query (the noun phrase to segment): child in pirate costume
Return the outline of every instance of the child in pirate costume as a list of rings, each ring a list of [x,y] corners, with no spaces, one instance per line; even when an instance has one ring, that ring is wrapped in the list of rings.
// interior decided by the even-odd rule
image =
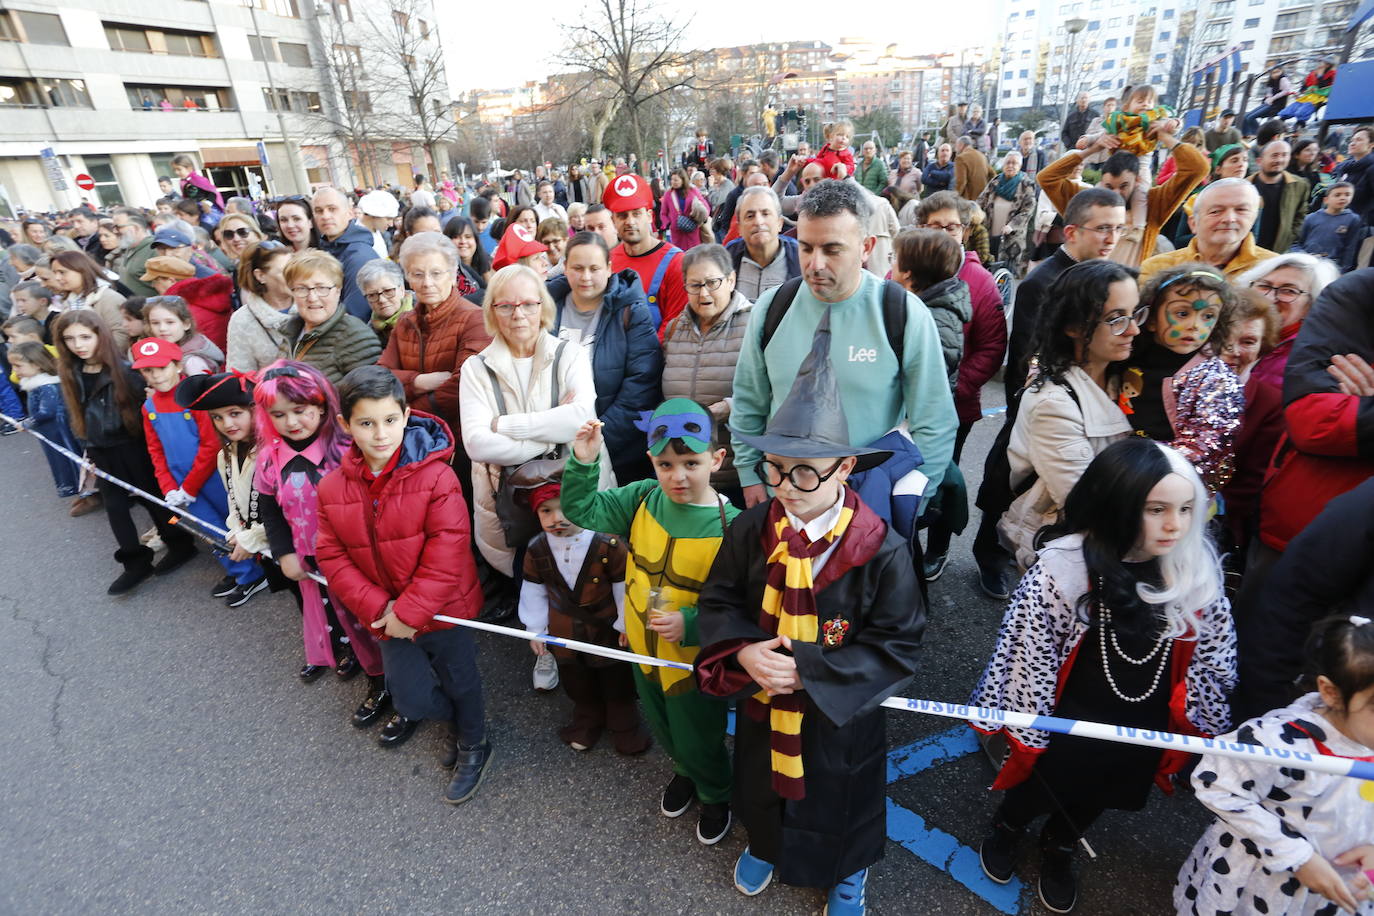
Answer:
[[[851,445],[829,356],[830,336],[827,312],[789,394],[760,436],[735,435],[765,454],[757,469],[775,497],[745,511],[732,525],[700,597],[698,622],[702,646],[695,668],[703,694],[741,699],[736,725],[734,809],[748,831],[749,844],[735,865],[734,886],[747,896],[761,893],[776,874],[783,883],[828,889],[827,914],[863,914],[868,868],[882,857],[885,840],[886,739],[882,701],[906,685],[914,673],[925,613],[908,546],[845,483],[850,474],[882,462],[890,452]]]
[[[586,530],[569,522],[561,508],[560,483],[551,481],[533,489],[528,500],[543,530],[530,541],[524,559],[518,616],[528,631],[617,648],[624,630],[623,610],[627,551],[623,537]],[[618,753],[631,755],[645,752],[651,743],[638,715],[633,676],[629,664],[532,640],[531,647],[539,655],[551,651],[557,660],[559,680],[574,705],[572,723],[559,730],[559,738],[578,751],[586,751],[596,744],[603,730],[609,730]]]
[[[697,599],[730,522],[739,512],[710,486],[710,474],[721,466],[726,450],[711,447],[712,420],[708,411],[689,399],[669,399],[635,424],[648,433],[648,453],[658,480],[643,480],[612,490],[597,492],[601,441],[600,421],[589,421],[578,433],[562,479],[562,511],[573,524],[628,540],[629,555],[625,572],[625,637],[632,652],[692,664],[698,652]],[[731,784],[730,762],[724,743],[727,716],[726,703],[698,692],[690,672],[671,668],[636,665],[632,667],[636,687],[655,738],[673,760],[674,776],[663,793],[660,809],[663,816],[679,817],[697,800],[702,804],[696,835],[702,844],[713,845],[724,837],[732,824],[729,803]]]

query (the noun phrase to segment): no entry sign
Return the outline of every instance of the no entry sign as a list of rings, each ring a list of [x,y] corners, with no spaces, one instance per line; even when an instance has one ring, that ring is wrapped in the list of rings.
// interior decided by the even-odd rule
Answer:
[[[90,174],[82,173],[75,176],[75,183],[78,188],[88,191],[94,190],[96,183],[94,179]]]

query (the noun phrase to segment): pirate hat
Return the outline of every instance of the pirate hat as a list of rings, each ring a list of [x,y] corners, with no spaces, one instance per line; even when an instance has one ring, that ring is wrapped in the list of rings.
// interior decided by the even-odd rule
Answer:
[[[253,397],[254,385],[252,376],[235,371],[222,373],[194,375],[182,380],[175,389],[174,396],[177,404],[186,409],[206,411],[231,406],[253,407]]]
[[[762,435],[749,435],[731,427],[731,432],[741,441],[765,453],[796,459],[857,457],[856,472],[875,467],[891,457],[891,451],[851,445],[847,423],[830,356],[830,310],[827,309],[815,334],[812,348],[803,362],[786,398],[769,420]]]

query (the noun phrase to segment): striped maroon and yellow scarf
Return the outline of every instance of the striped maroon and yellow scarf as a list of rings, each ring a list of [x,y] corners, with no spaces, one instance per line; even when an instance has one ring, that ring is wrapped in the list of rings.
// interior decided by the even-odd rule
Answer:
[[[780,503],[773,501],[763,535],[767,576],[759,625],[767,632],[805,643],[815,643],[819,634],[812,562],[844,535],[856,512],[859,501],[853,490],[846,488],[843,505],[836,526],[822,538],[813,541],[804,533],[794,529]],[[771,697],[761,691],[750,700],[758,705],[754,718],[761,719],[763,709],[768,709],[771,732],[772,789],[781,797],[798,801],[805,796],[801,730],[805,700],[797,693]]]

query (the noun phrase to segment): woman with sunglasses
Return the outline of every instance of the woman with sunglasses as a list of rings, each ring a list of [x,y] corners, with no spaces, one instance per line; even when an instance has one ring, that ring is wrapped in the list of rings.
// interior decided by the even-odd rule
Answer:
[[[1121,410],[1108,372],[1110,365],[1128,358],[1150,310],[1141,306],[1135,271],[1108,260],[1080,261],[1060,275],[1048,290],[1032,348],[1037,366],[1022,395],[1007,447],[1013,501],[997,526],[1002,543],[1014,554],[1022,572],[1034,564],[1037,550],[1036,536],[1043,527],[1059,522],[1068,494],[1096,455],[1132,431],[1131,424]]]
[[[314,222],[312,206],[309,200],[302,196],[292,196],[283,199],[278,205],[275,214],[278,229],[284,242],[294,251],[303,251],[309,248],[319,248],[319,238]]]
[[[1217,269],[1195,262],[1156,273],[1142,288],[1140,301],[1150,314],[1133,343],[1131,357],[1120,366],[1120,405],[1136,433],[1174,447],[1195,466],[1211,494],[1217,492],[1230,479],[1234,460],[1234,438],[1241,422],[1244,404],[1240,382],[1218,354],[1228,337],[1231,318],[1237,307],[1238,293]]]
[[[1330,260],[1295,251],[1260,262],[1237,278],[1237,285],[1255,290],[1273,302],[1279,312],[1280,324],[1278,343],[1254,365],[1251,375],[1282,390],[1284,372],[1298,334],[1312,305],[1327,286],[1339,278],[1339,269]]]

